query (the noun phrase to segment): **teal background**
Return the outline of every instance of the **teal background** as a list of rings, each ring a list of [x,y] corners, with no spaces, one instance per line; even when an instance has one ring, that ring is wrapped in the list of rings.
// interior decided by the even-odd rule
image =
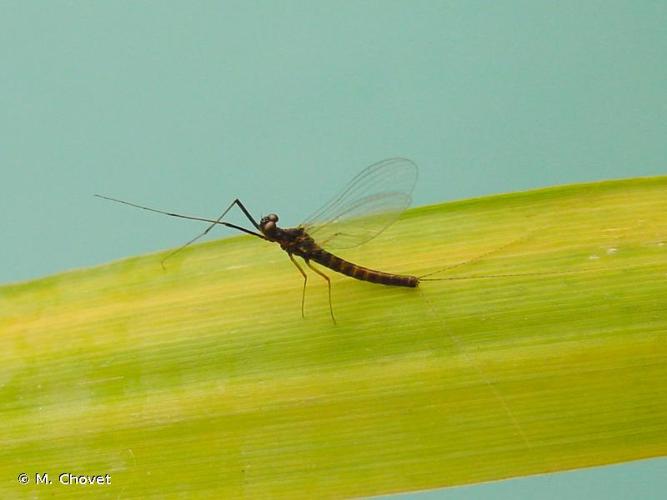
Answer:
[[[237,195],[257,215],[276,210],[287,225],[296,224],[364,166],[390,156],[410,157],[421,167],[415,205],[563,183],[667,173],[667,3],[658,1],[580,1],[542,2],[516,0],[505,2],[462,1],[344,2],[1,2],[0,29],[0,166],[2,170],[0,282],[13,282],[178,245],[198,233],[199,225],[143,213],[92,198],[98,192],[176,211],[214,217]],[[667,460],[652,461],[423,494],[416,498],[657,498],[667,487]]]

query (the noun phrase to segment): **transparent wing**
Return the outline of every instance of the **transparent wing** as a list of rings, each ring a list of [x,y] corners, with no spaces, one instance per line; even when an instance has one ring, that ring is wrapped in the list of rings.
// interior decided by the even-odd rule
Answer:
[[[375,237],[395,221],[410,204],[411,197],[417,178],[417,166],[409,160],[401,158],[393,158],[371,165],[361,172],[335,197],[301,224],[319,245],[325,248],[335,249],[350,248],[361,244]]]

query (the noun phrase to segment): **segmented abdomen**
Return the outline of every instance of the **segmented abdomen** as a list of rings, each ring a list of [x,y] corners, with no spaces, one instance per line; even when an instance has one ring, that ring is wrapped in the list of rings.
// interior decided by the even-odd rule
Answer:
[[[370,269],[354,264],[321,249],[315,252],[311,252],[308,257],[316,262],[333,270],[359,280],[394,286],[417,287],[419,282],[418,278],[414,276],[393,274]]]

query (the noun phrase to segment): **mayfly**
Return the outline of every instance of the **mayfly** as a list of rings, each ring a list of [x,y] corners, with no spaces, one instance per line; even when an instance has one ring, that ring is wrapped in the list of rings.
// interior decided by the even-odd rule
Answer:
[[[405,158],[392,158],[368,166],[349,182],[342,191],[297,227],[285,228],[278,227],[279,216],[273,212],[257,220],[239,199],[235,199],[216,220],[168,212],[101,195],[94,195],[101,198],[169,216],[202,221],[211,223],[206,230],[167,256],[163,261],[207,234],[218,224],[279,244],[304,278],[301,307],[303,317],[307,276],[302,266],[295,260],[294,256],[300,257],[309,268],[327,281],[331,318],[335,322],[331,298],[331,282],[329,277],[310,263],[315,262],[332,270],[360,280],[391,286],[417,287],[420,281],[418,276],[395,274],[367,268],[342,259],[330,251],[355,247],[372,239],[381,233],[396,220],[410,204],[412,192],[417,181],[418,171],[416,164]],[[254,231],[222,220],[234,206],[238,207],[252,225]]]

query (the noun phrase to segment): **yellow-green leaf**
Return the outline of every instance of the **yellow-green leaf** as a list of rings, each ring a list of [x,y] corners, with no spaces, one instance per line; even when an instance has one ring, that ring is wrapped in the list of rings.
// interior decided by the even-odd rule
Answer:
[[[336,326],[329,317],[326,281],[311,273],[306,300],[306,319],[300,318],[301,276],[278,246],[249,237],[237,237],[190,247],[161,269],[159,253],[0,288],[0,342],[3,364],[0,374],[0,496],[98,493],[116,497],[345,497],[434,488],[664,455],[667,450],[667,311],[667,177],[568,186],[415,208],[376,240],[340,256],[367,267],[418,276],[456,266],[430,277],[515,275],[463,280],[423,281],[417,289],[395,288],[361,282],[331,272]],[[66,486],[59,484],[59,473],[110,475],[110,485]],[[53,485],[35,485],[35,473],[48,473]],[[14,478],[27,472],[27,486]]]

